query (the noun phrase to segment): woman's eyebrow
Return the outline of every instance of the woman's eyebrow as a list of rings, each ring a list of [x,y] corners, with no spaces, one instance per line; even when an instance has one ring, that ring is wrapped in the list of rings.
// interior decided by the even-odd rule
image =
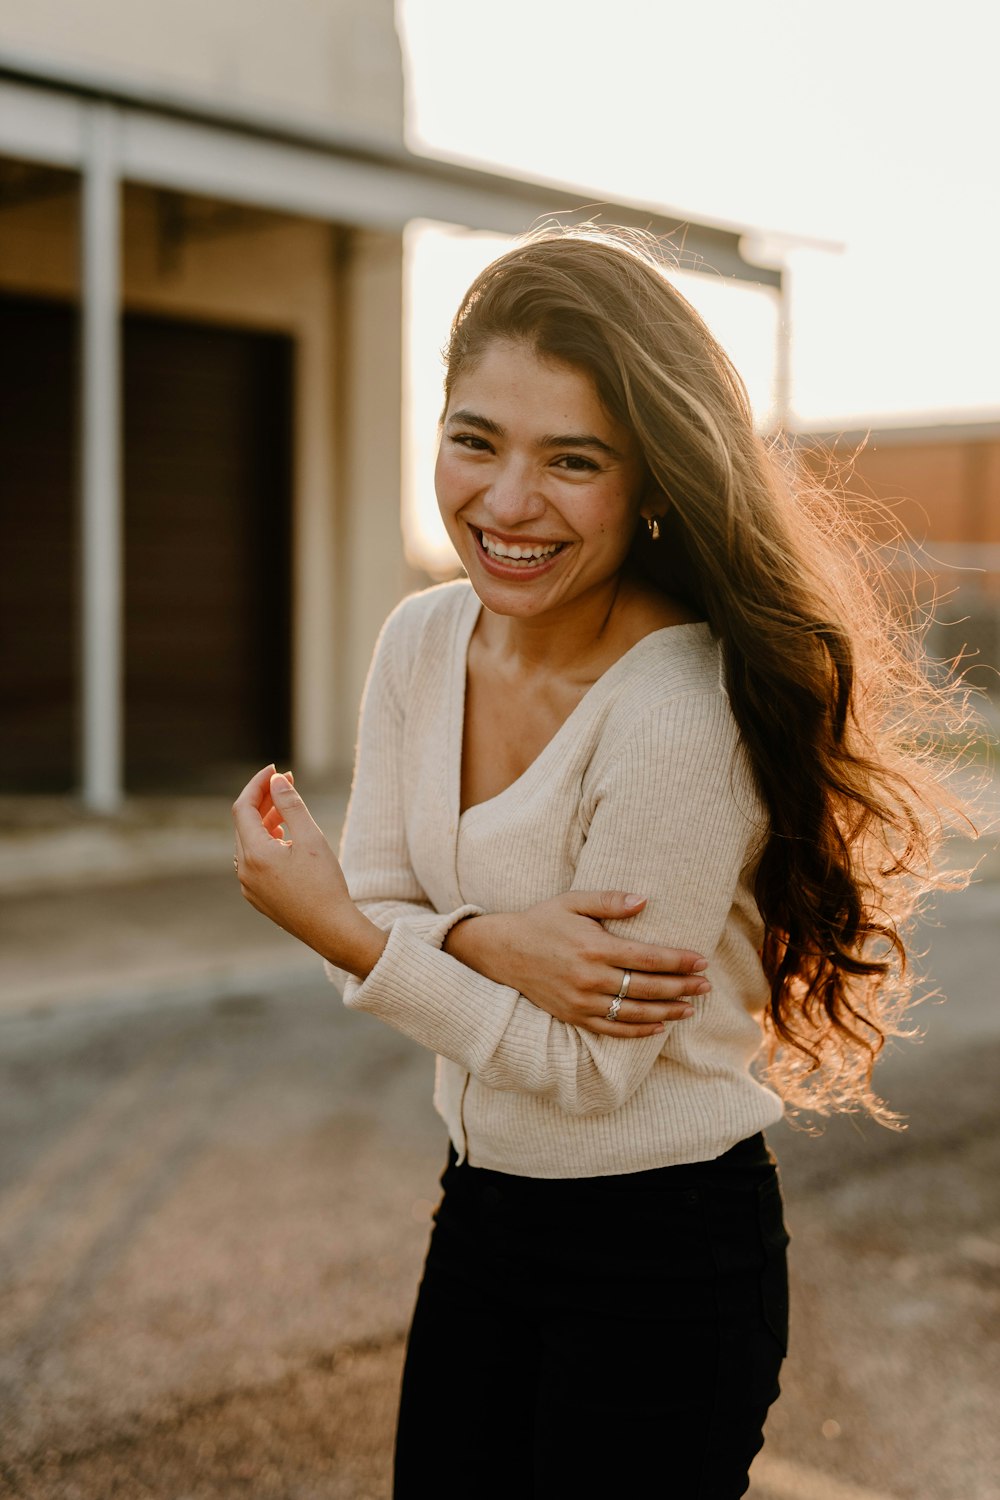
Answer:
[[[463,408],[448,415],[448,424],[455,423],[475,427],[493,436],[500,438],[505,435],[505,429],[498,423],[484,416]]]
[[[623,455],[603,440],[592,434],[554,434],[542,436],[538,444],[540,448],[564,447],[596,450],[616,460],[622,461]],[[451,413],[448,418],[448,423],[457,423],[474,427],[495,437],[501,438],[507,435],[502,425],[487,417],[469,410],[463,409]]]
[[[595,435],[589,434],[563,434],[561,435],[547,435],[540,440],[539,447],[566,447],[594,449],[620,461],[624,456],[606,442]]]

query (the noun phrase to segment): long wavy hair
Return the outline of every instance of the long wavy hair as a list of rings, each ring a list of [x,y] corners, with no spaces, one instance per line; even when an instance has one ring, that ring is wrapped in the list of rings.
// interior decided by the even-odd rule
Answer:
[[[661,536],[655,542],[641,525],[633,542],[629,566],[702,615],[722,643],[728,694],[770,823],[754,874],[754,891],[765,929],[762,960],[768,983],[766,1078],[790,1104],[822,1113],[862,1108],[888,1125],[898,1120],[872,1089],[872,1068],[887,1037],[912,1034],[903,1018],[914,992],[913,966],[907,962],[908,934],[925,893],[959,881],[936,868],[938,847],[955,819],[969,819],[961,798],[950,790],[940,741],[954,742],[967,718],[960,681],[932,668],[876,548],[835,488],[810,476],[786,442],[758,435],[743,382],[697,312],[666,278],[671,256],[651,235],[586,226],[542,229],[500,256],[474,280],[455,316],[446,353],[446,393],[493,340],[526,341],[539,355],[588,372],[608,413],[633,431],[644,456]]]

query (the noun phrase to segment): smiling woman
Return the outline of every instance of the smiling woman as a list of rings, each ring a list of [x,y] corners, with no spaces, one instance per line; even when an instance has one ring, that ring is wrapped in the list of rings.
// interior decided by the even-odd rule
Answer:
[[[729,1500],[744,1494],[787,1340],[786,1236],[776,1169],[762,1135],[788,1100],[888,1116],[870,1085],[874,1058],[906,1007],[905,924],[919,893],[935,882],[934,855],[948,798],[933,766],[916,750],[930,710],[952,700],[930,688],[864,579],[874,556],[837,530],[822,496],[797,483],[756,435],[742,383],[696,313],[664,278],[655,243],[623,233],[546,232],[503,254],[474,281],[453,322],[436,480],[440,511],[469,579],[410,597],[385,623],[367,684],[340,868],[291,786],[262,772],[237,801],[240,876],[247,899],[323,954],[348,1006],[370,1012],[438,1054],[436,1103],[450,1134],[449,1160],[408,1346],[397,1439],[396,1497],[627,1494]],[[766,1080],[750,1070],[765,1038],[771,1050]]]

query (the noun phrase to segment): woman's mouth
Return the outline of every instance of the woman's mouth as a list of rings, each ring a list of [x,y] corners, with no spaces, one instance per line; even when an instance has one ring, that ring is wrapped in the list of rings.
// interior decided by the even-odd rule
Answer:
[[[563,542],[539,543],[507,543],[472,526],[482,556],[496,567],[501,568],[505,571],[538,572],[552,562],[567,544]]]

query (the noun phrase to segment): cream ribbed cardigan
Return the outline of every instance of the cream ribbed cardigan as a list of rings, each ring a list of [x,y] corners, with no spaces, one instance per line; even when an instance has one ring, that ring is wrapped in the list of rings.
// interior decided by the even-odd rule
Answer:
[[[326,965],[349,1007],[369,1012],[438,1054],[435,1101],[459,1154],[475,1166],[541,1178],[607,1175],[711,1158],[781,1117],[781,1101],[747,1071],[761,1041],[759,1015],[768,994],[758,955],[763,927],[746,879],[765,824],[722,683],[720,649],[704,623],[667,627],[644,637],[601,676],[529,768],[497,797],[458,813],[467,648],[481,606],[469,584],[461,581],[408,597],[389,618],[378,642],[364,697],[355,776],[340,854],[352,896],[373,922],[390,933],[383,955],[364,982]],[[639,916],[607,927],[629,937],[700,950],[708,959],[712,993],[694,998],[695,1016],[667,1025],[665,1033],[641,1041],[598,1036],[557,1020],[513,989],[478,975],[440,949],[450,926],[469,913],[521,910],[572,888],[630,890],[650,898]]]

